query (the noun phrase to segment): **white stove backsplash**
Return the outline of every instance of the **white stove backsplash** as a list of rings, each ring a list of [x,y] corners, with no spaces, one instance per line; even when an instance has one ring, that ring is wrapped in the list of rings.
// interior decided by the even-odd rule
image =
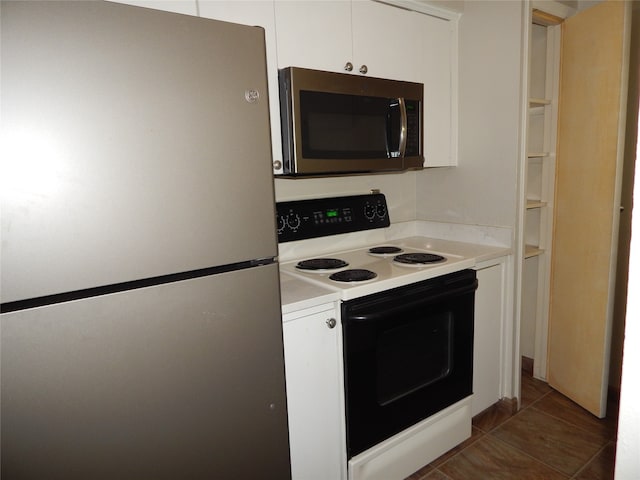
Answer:
[[[442,222],[422,221],[416,221],[415,224],[416,235],[461,242],[500,247],[511,248],[513,245],[513,229],[508,227],[500,227],[481,225],[472,225]]]

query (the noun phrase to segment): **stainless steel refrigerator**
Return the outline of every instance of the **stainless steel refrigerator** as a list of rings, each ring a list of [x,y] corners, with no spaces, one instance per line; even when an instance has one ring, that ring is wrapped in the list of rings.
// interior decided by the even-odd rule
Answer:
[[[290,475],[266,74],[264,34],[262,29],[105,2],[7,2],[1,4],[1,128],[2,132],[1,277],[1,474],[4,479],[285,479]]]

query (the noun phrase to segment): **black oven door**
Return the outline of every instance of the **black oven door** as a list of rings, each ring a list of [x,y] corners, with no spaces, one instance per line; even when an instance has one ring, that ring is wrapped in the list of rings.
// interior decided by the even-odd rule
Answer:
[[[472,394],[474,299],[477,282],[474,270],[465,270],[451,274],[346,302],[342,305],[342,318],[344,338],[345,380],[348,457],[352,457],[466,397]]]

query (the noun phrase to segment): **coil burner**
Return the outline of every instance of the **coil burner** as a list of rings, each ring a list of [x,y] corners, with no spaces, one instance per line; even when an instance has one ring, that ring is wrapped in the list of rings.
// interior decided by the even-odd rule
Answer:
[[[350,264],[342,259],[330,258],[315,258],[301,261],[296,265],[296,269],[312,272],[319,272],[331,270],[335,270],[346,267]]]
[[[392,255],[396,255],[402,253],[403,249],[399,247],[393,246],[376,246],[378,247],[373,247],[368,250],[369,255],[378,256],[384,257]]]
[[[446,261],[446,258],[440,255],[429,253],[408,253],[404,254],[401,254],[394,257],[394,262],[404,265],[417,266],[421,266],[438,263]]]
[[[363,269],[351,269],[347,270],[344,270],[331,274],[329,278],[332,280],[340,282],[361,282],[371,280],[377,277],[377,274],[369,270]]]

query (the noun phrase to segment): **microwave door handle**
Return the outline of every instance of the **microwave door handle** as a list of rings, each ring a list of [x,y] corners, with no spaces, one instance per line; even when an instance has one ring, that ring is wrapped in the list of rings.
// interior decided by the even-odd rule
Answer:
[[[398,102],[400,111],[400,119],[399,146],[399,150],[400,156],[402,159],[405,155],[407,139],[407,113],[406,106],[404,98],[398,98]]]

